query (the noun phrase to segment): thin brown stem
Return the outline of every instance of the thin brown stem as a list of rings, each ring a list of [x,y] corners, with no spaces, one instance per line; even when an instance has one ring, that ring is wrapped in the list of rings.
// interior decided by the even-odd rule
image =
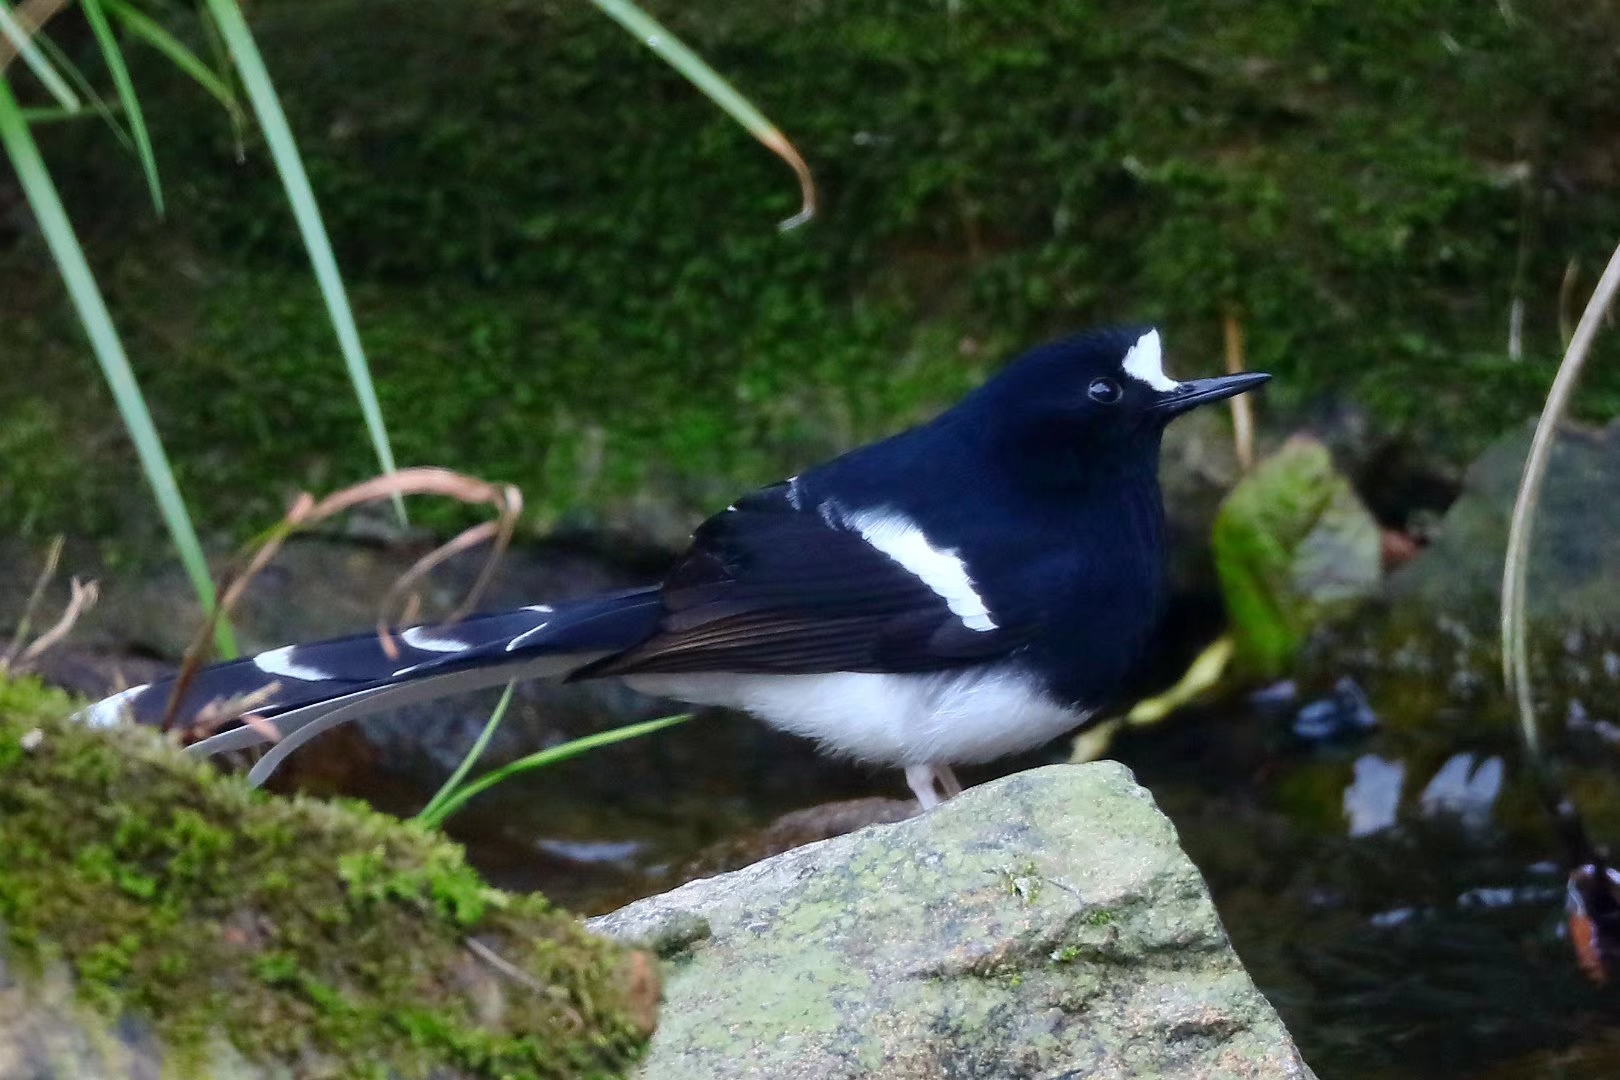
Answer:
[[[36,580],[17,625],[12,643],[0,657],[0,673],[7,671],[14,660],[20,656],[26,644],[29,629],[47,588],[57,571],[65,540],[60,534],[53,541],[48,550],[44,564]]]
[[[67,606],[55,624],[27,647],[17,660],[18,667],[26,667],[67,636],[80,617],[96,603],[99,595],[97,582],[82,583],[77,577],[70,581],[71,595]]]
[[[488,503],[496,508],[499,520],[470,529],[415,564],[389,592],[383,611],[391,610],[400,595],[424,573],[444,559],[493,535],[496,546],[455,618],[474,605],[492,577],[500,557],[512,537],[522,506],[521,494],[514,486],[491,483],[441,468],[421,467],[404,469],[347,487],[318,501],[306,493],[299,495],[283,520],[275,526],[249,558],[245,569],[228,581],[211,616],[198,630],[176,677],[162,727],[169,729],[192,681],[206,659],[214,623],[232,611],[254,577],[268,565],[290,537],[300,530],[364,503],[410,495],[442,495],[467,503]],[[379,632],[385,651],[395,649],[384,619],[379,621]]]
[[[1234,425],[1234,447],[1239,465],[1245,473],[1252,470],[1255,458],[1253,406],[1249,395],[1238,395],[1228,399]],[[1245,356],[1245,341],[1241,322],[1236,312],[1228,311],[1223,318],[1223,333],[1225,348],[1225,360],[1228,373],[1235,374],[1244,370]]]

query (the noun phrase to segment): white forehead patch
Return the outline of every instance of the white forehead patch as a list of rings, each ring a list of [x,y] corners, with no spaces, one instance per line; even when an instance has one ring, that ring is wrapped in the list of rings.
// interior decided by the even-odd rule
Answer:
[[[1161,339],[1158,330],[1150,330],[1136,341],[1127,352],[1122,365],[1124,373],[1132,378],[1145,383],[1157,392],[1169,392],[1178,388],[1181,384],[1167,376],[1163,370],[1163,363]]]
[[[974,585],[965,565],[956,551],[936,548],[917,525],[901,514],[887,509],[861,511],[844,515],[846,523],[856,529],[865,541],[916,577],[946,602],[948,608],[971,630],[985,632],[996,629],[997,625]]]

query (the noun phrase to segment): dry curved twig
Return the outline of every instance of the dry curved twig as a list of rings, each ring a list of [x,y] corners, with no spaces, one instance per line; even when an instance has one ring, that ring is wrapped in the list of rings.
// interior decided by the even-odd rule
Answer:
[[[408,495],[440,495],[466,503],[488,503],[497,509],[499,519],[471,528],[416,562],[388,591],[377,627],[385,649],[395,649],[387,627],[389,610],[405,590],[445,559],[493,537],[495,544],[472,589],[448,621],[456,621],[471,609],[487,586],[513,534],[522,508],[521,492],[512,485],[493,483],[442,468],[417,466],[349,486],[318,501],[307,493],[300,493],[282,521],[269,531],[241,572],[231,577],[220,591],[219,603],[199,628],[181,664],[161,727],[168,731],[193,678],[206,659],[215,624],[230,614],[253,578],[269,564],[287,540],[298,531],[363,504]]]
[[[1573,391],[1605,314],[1620,287],[1620,247],[1616,248],[1585,309],[1565,354],[1532,439],[1511,520],[1504,567],[1501,606],[1502,661],[1505,686],[1516,699],[1524,740],[1533,758],[1540,754],[1529,675],[1525,623],[1525,596],[1528,562],[1535,514],[1558,426],[1566,413]]]

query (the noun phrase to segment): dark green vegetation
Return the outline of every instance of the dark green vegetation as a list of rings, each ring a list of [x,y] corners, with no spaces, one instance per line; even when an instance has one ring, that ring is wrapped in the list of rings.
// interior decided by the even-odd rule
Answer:
[[[176,1053],[206,1056],[210,1037],[223,1033],[250,1062],[297,1065],[310,1075],[615,1077],[637,1056],[650,1027],[657,985],[648,962],[594,937],[539,896],[512,897],[484,885],[449,842],[358,806],[262,796],[212,769],[189,764],[145,730],[99,734],[63,721],[71,702],[27,683],[0,681],[0,951],[25,972],[65,963],[77,980],[79,996],[104,1015],[148,1023]]]
[[[252,11],[348,276],[401,462],[445,464],[522,485],[544,525],[565,515],[621,523],[721,506],[735,489],[930,412],[975,381],[1008,350],[1044,334],[1100,320],[1156,320],[1168,329],[1179,372],[1214,369],[1223,312],[1241,313],[1254,366],[1274,371],[1273,408],[1351,395],[1388,429],[1459,460],[1537,407],[1559,351],[1558,290],[1568,260],[1581,260],[1576,308],[1620,229],[1620,206],[1611,199],[1620,80],[1612,61],[1620,24],[1612,5],[1543,0],[1496,4],[1401,0],[1373,5],[1183,0],[1152,4],[924,3],[652,4],[791,136],[815,169],[826,203],[816,223],[784,236],[772,227],[797,205],[791,174],[670,70],[582,1],[432,5],[416,0],[272,1]],[[150,56],[135,65],[174,202],[172,224],[153,223],[135,162],[92,126],[54,126],[41,136],[93,252],[196,513],[238,532],[277,513],[288,490],[331,487],[373,467],[327,322],[266,155],[250,134],[238,165],[236,136],[201,94]],[[11,524],[107,531],[144,515],[144,494],[38,244],[14,243],[1,304],[8,395],[0,407],[0,514]],[[1620,368],[1599,357],[1583,397],[1589,413],[1620,412]],[[1524,361],[1505,356],[1514,296],[1525,303]]]

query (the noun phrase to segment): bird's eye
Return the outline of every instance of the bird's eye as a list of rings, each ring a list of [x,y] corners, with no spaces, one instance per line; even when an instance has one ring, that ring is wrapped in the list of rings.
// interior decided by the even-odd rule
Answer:
[[[1112,404],[1118,402],[1123,394],[1119,383],[1112,379],[1105,377],[1098,377],[1091,381],[1088,388],[1088,393],[1091,399],[1102,404]]]

